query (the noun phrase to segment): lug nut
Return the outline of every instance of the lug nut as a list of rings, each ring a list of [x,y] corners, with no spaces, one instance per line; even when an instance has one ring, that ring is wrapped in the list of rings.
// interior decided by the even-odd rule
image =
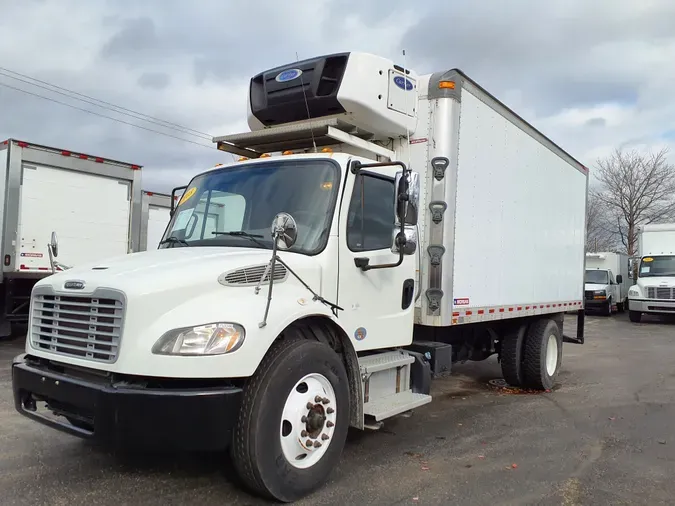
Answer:
[[[306,423],[307,422],[307,418],[306,416],[302,416],[301,421],[302,423]]]
[[[311,440],[307,440],[306,442],[306,446],[308,447],[312,447],[314,443]]]
[[[305,430],[304,429],[301,433],[301,437],[307,437],[308,435],[307,431]]]
[[[322,402],[322,398],[318,395],[314,399],[316,403]]]
[[[323,398],[322,401],[323,404],[329,404],[330,400],[327,398]]]
[[[317,442],[314,443],[314,447],[316,448],[320,448],[322,445],[321,443],[317,441]]]
[[[330,428],[334,427],[334,423],[331,421],[327,421],[326,424],[327,427]]]
[[[325,441],[329,439],[329,436],[325,434],[322,434],[321,438],[324,442]]]
[[[306,407],[308,407],[306,408],[311,410],[314,406],[315,405],[310,402],[308,402],[306,406]]]
[[[328,407],[326,411],[327,413],[328,414],[332,414],[334,413],[334,409],[329,407],[329,409]]]

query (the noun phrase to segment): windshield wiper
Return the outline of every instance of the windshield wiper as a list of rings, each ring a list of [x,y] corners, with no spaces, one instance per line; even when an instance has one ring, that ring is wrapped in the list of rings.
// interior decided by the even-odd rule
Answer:
[[[263,248],[267,248],[267,246],[261,242],[256,239],[263,238],[263,235],[253,234],[243,231],[238,231],[220,232],[214,231],[212,235],[222,235],[238,237],[244,237],[250,240],[256,244]]]
[[[180,244],[186,246],[191,246],[188,242],[184,240],[174,236],[170,236],[160,242],[159,245],[168,244],[168,243],[173,244]]]

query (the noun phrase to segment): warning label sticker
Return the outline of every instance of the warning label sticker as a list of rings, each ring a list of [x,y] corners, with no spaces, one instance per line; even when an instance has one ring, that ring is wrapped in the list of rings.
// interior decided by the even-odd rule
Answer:
[[[469,305],[470,301],[469,298],[454,298],[453,301],[454,305],[457,306],[465,305]]]
[[[30,252],[23,252],[19,254],[22,257],[40,258],[44,257],[42,253]]]

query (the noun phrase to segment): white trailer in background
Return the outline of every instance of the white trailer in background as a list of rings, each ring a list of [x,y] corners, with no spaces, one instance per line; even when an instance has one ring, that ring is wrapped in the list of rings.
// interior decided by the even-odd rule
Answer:
[[[666,315],[675,315],[675,222],[666,224],[652,224],[643,226],[638,232],[638,276],[636,282],[629,290],[629,317],[632,322],[640,323],[643,314]]]
[[[168,224],[170,219],[171,205],[171,195],[164,194],[142,190],[142,205],[139,248],[141,252],[150,249],[157,249]]]
[[[234,463],[244,483],[256,493],[282,501],[294,501],[322,485],[339,460],[349,427],[379,429],[386,419],[431,402],[431,379],[449,373],[453,363],[499,356],[505,378],[514,385],[544,390],[553,387],[560,371],[563,342],[583,343],[587,169],[458,69],[419,76],[383,58],[363,53],[343,53],[297,62],[263,72],[251,79],[248,104],[250,132],[215,138],[219,148],[246,159],[203,172],[189,182],[173,213],[159,249],[108,260],[99,271],[86,266],[45,279],[33,290],[35,304],[67,295],[85,316],[93,299],[115,312],[110,321],[92,329],[92,349],[68,347],[70,328],[52,335],[46,347],[39,336],[50,320],[36,314],[24,353],[13,363],[13,388],[18,412],[73,435],[130,444],[178,445],[194,449],[231,449]],[[563,336],[564,312],[578,309],[576,336]],[[66,289],[69,280],[79,280],[86,288]]]
[[[37,280],[53,273],[48,247],[53,233],[58,237],[58,263],[71,267],[109,257],[122,255],[138,250],[138,231],[134,224],[140,212],[141,178],[141,166],[57,148],[43,146],[13,139],[0,142],[0,168],[5,176],[0,181],[0,210],[2,274],[0,282],[0,336],[9,335],[13,323],[22,323],[28,321],[30,293]]]
[[[604,314],[610,316],[614,311],[623,312],[627,306],[628,291],[631,284],[629,268],[629,258],[626,254],[611,252],[588,252],[586,256],[585,295],[585,309],[592,309],[601,310]]]

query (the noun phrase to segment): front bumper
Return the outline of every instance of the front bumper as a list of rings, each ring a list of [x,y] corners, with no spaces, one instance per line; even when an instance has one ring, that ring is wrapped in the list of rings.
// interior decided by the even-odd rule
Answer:
[[[629,310],[644,313],[667,314],[675,314],[675,300],[660,300],[638,299],[629,299]]]
[[[585,309],[594,310],[606,308],[608,303],[608,299],[585,299],[584,304]]]
[[[53,428],[73,435],[111,445],[165,447],[194,451],[223,450],[229,446],[240,405],[242,390],[234,386],[150,388],[115,382],[104,376],[98,378],[72,374],[66,370],[60,371],[44,362],[23,354],[15,358],[12,365],[12,378],[15,407],[23,415]],[[48,409],[36,410],[40,402],[46,402]]]

